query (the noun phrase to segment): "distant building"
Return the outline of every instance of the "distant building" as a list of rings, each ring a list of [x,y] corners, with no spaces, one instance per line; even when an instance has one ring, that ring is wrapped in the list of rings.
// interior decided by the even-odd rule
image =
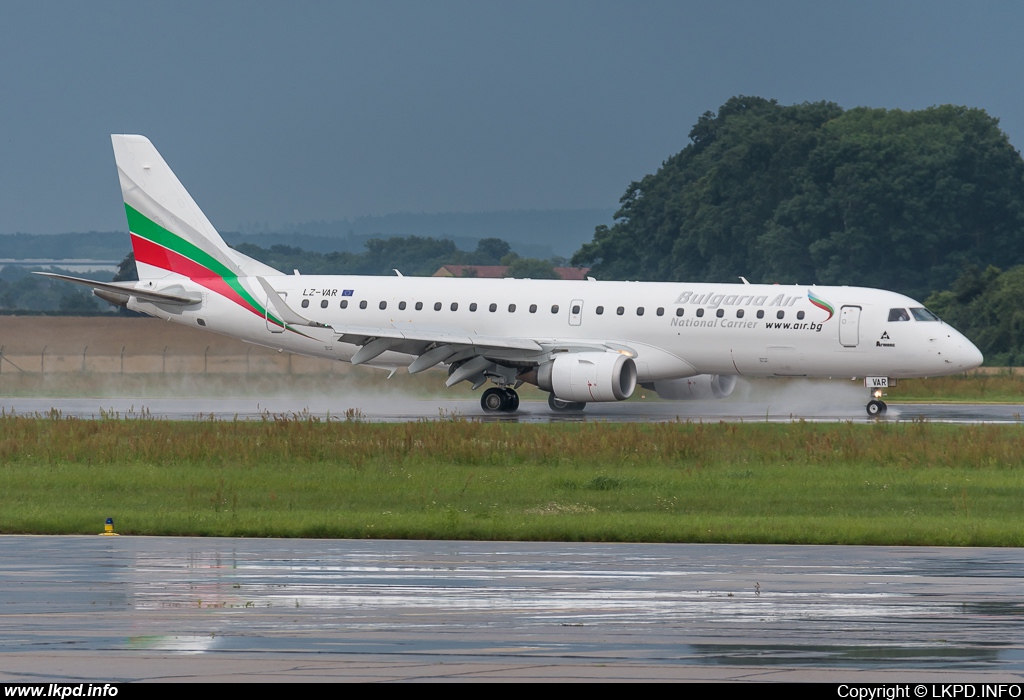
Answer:
[[[460,277],[483,278],[505,278],[509,266],[465,265],[444,265],[433,274],[434,277]],[[555,267],[554,271],[562,280],[585,280],[590,268],[560,267]]]

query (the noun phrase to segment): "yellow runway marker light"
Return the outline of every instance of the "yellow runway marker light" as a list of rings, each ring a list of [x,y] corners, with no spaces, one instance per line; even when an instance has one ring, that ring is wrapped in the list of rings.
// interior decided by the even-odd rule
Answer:
[[[118,536],[118,533],[114,532],[113,525],[113,518],[107,518],[105,522],[104,531],[99,535],[106,536]]]

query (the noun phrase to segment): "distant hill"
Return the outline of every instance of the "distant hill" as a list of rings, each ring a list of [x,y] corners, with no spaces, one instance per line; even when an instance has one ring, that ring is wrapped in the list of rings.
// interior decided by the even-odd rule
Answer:
[[[247,243],[268,249],[275,245],[285,245],[319,253],[339,252],[364,253],[366,241],[371,239],[412,236],[451,240],[461,250],[473,250],[481,239],[499,238],[507,241],[515,252],[524,257],[549,259],[555,256],[568,257],[593,238],[596,226],[611,224],[614,209],[520,211],[431,214],[398,214],[365,217],[329,222],[312,222],[284,226],[277,230],[268,230],[255,226],[247,227],[242,231],[222,231],[223,238],[231,245]],[[121,260],[131,249],[126,229],[122,231],[51,234],[47,235],[19,233],[0,235],[0,258],[19,259],[29,258]]]
[[[526,257],[548,258],[555,256],[569,257],[593,237],[596,226],[611,224],[615,208],[590,209],[421,214],[406,213],[361,217],[329,222],[311,222],[283,227],[276,231],[264,230],[258,227],[243,227],[243,231],[224,235],[231,242],[246,242],[265,247],[279,243],[321,252],[344,251],[358,253],[365,250],[366,239],[414,236],[453,240],[460,249],[472,250],[480,239],[499,238],[508,242],[514,251]],[[345,247],[333,247],[338,241]]]
[[[121,260],[131,249],[129,236],[126,230],[115,232],[97,232],[50,234],[49,235],[20,233],[0,235],[0,259],[70,259]]]

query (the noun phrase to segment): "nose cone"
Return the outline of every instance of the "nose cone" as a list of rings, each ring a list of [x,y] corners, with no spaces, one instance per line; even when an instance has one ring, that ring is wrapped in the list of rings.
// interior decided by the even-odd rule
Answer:
[[[984,359],[980,350],[968,339],[964,335],[952,328],[947,326],[947,341],[945,345],[947,357],[947,361],[955,367],[958,372],[967,371],[980,366]]]
[[[959,358],[961,366],[965,370],[969,370],[977,367],[981,365],[984,359],[982,353],[975,345],[965,338],[959,349]]]

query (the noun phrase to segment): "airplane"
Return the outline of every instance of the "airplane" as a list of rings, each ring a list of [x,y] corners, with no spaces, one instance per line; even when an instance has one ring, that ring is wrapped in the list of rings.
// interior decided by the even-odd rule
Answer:
[[[111,135],[139,280],[104,283],[52,273],[36,273],[91,287],[97,297],[138,312],[287,352],[412,373],[446,365],[448,387],[467,380],[475,389],[492,382],[480,396],[484,412],[515,412],[521,404],[516,389],[527,382],[548,393],[548,405],[554,412],[583,410],[587,403],[627,400],[638,385],[672,400],[723,398],[731,393],[738,377],[863,377],[870,394],[865,408],[871,417],[887,412],[881,392],[896,379],[959,374],[982,364],[982,353],[965,337],[913,299],[891,291],[843,286],[736,284],[411,277],[286,274],[229,248],[146,136]]]

